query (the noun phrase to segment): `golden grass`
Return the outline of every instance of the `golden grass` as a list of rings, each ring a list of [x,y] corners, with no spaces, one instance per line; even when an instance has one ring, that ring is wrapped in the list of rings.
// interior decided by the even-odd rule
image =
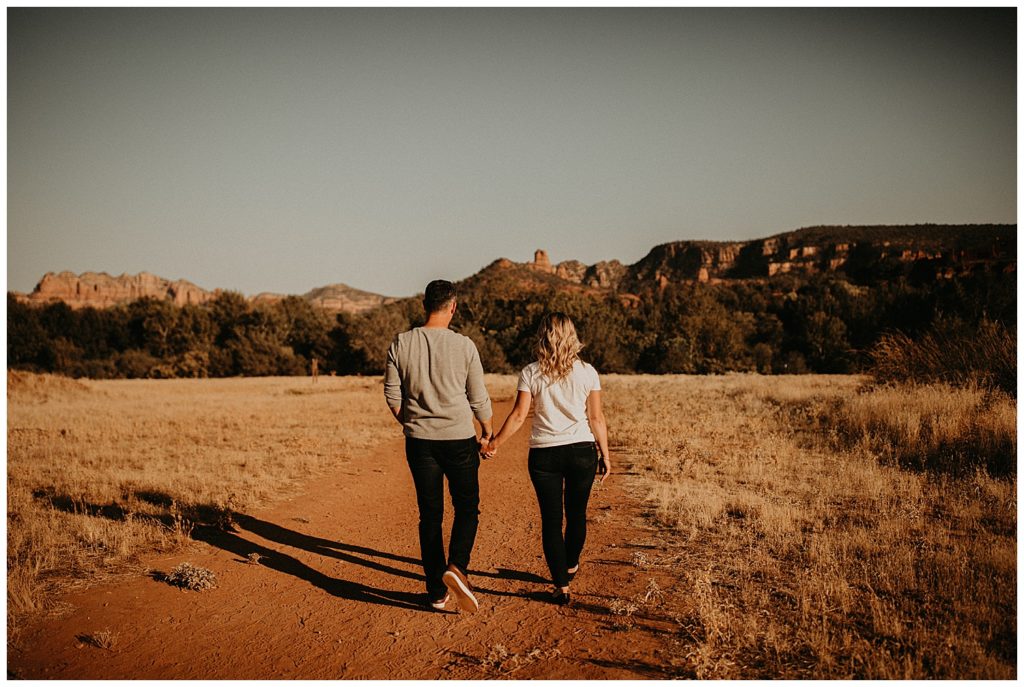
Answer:
[[[1016,480],[974,472],[962,479],[903,470],[876,460],[880,446],[908,454],[932,451],[938,424],[947,443],[982,426],[997,445],[1015,444],[1015,404],[1007,398],[985,403],[969,393],[951,394],[949,389],[857,391],[862,380],[854,377],[729,375],[722,377],[606,377],[606,400],[613,451],[634,468],[667,540],[677,540],[685,552],[678,568],[678,585],[668,593],[680,628],[679,647],[687,675],[703,678],[1013,678],[1016,673]],[[844,437],[861,436],[846,449],[834,448]],[[948,424],[935,422],[937,412],[957,418]]]
[[[852,446],[876,455],[884,462],[916,469],[927,469],[962,475],[980,468],[992,474],[1003,475],[1016,471],[1016,401],[1003,393],[973,388],[956,388],[941,383],[927,386],[883,387],[847,400],[826,411],[826,423],[835,433],[841,445]]]
[[[230,510],[244,511],[293,494],[314,475],[346,462],[352,454],[396,436],[398,429],[386,409],[380,379],[323,377],[314,385],[307,377],[213,380],[136,380],[78,381],[52,376],[10,372],[8,379],[8,590],[9,629],[26,614],[47,609],[57,591],[92,582],[106,574],[136,568],[143,553],[178,550],[190,542],[190,529],[195,521],[227,516]]]

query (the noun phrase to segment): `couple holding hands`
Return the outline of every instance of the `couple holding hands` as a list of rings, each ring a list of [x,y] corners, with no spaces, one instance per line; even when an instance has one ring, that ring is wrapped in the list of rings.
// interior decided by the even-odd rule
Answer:
[[[562,605],[570,604],[569,584],[578,570],[586,535],[586,507],[596,474],[606,479],[611,468],[598,374],[592,366],[578,359],[582,347],[570,317],[558,312],[543,316],[537,335],[536,360],[520,372],[515,405],[498,433],[493,433],[491,405],[478,352],[471,339],[447,329],[457,307],[455,286],[449,281],[435,280],[426,287],[424,298],[427,323],[397,335],[388,350],[384,386],[385,397],[394,417],[402,424],[406,440],[406,455],[416,490],[419,513],[419,536],[429,606],[442,611],[454,595],[460,609],[473,612],[479,605],[468,578],[468,566],[478,524],[479,506],[478,471],[481,457],[490,458],[524,424],[533,403],[534,415],[529,443],[529,472],[540,506],[543,549],[554,587],[552,602]],[[445,478],[455,512],[446,559],[442,531]],[[481,438],[476,438],[473,417],[481,424]]]

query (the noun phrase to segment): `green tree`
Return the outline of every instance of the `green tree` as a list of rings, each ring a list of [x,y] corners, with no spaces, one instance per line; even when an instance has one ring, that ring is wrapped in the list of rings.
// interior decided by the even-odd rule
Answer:
[[[314,357],[322,361],[328,358],[331,348],[331,340],[329,336],[331,321],[324,311],[311,305],[308,301],[296,296],[288,296],[276,305],[280,312],[283,325],[283,342],[305,361],[309,361]]]
[[[45,370],[43,352],[50,347],[50,336],[40,320],[38,308],[19,302],[14,295],[9,293],[7,300],[7,362],[11,369]]]
[[[337,316],[337,324],[330,334],[334,344],[331,362],[335,369],[344,374],[382,374],[385,367],[387,350],[396,335],[409,329],[411,325],[408,315],[408,310],[400,305],[391,304],[357,315],[342,313]]]

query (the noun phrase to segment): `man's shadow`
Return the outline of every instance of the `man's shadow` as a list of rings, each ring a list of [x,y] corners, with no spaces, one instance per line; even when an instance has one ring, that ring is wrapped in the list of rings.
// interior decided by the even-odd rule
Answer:
[[[409,557],[375,550],[367,547],[343,543],[305,534],[253,516],[235,513],[234,521],[241,528],[259,536],[264,539],[319,555],[331,557],[394,576],[423,581],[424,576],[373,560],[367,557],[381,558],[397,562],[419,566],[419,560]]]
[[[293,557],[281,552],[250,541],[232,532],[209,526],[197,526],[192,533],[193,538],[234,554],[247,562],[254,558],[252,554],[258,554],[258,565],[301,579],[337,597],[357,601],[421,611],[433,611],[424,605],[424,594],[385,589],[339,578],[334,578],[312,568]],[[356,557],[346,556],[336,556],[349,562],[415,579],[420,576]],[[241,525],[243,521],[253,524],[250,516],[236,515],[236,521]],[[269,527],[278,527],[268,523],[264,524]],[[300,537],[305,535],[292,533]],[[315,553],[327,553],[319,550]],[[286,532],[292,531],[280,528]]]
[[[366,557],[381,558],[420,567],[420,559],[377,550],[363,546],[348,544],[306,534],[246,514],[235,514],[234,520],[239,527],[270,541],[296,548],[318,555],[331,557],[391,575],[424,582],[424,574],[410,572]],[[495,573],[470,569],[470,575],[483,578],[545,584],[545,579],[532,573],[505,568],[497,568]],[[477,586],[476,590],[482,593],[499,596],[533,598],[537,595],[526,592],[506,592]]]

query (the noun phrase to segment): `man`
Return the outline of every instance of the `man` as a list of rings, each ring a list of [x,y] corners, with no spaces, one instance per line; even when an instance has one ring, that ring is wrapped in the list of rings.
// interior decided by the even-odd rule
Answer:
[[[403,426],[406,439],[406,454],[415,485],[419,510],[419,538],[429,604],[441,611],[453,594],[461,610],[475,611],[479,606],[467,577],[470,556],[478,525],[480,447],[492,437],[491,404],[483,379],[483,372],[477,348],[470,339],[447,329],[456,310],[456,289],[450,281],[436,280],[427,285],[423,302],[427,317],[425,325],[399,334],[388,349],[384,388],[385,397],[393,415]],[[443,479],[447,480],[455,514],[446,562],[443,542],[442,523],[444,506]],[[481,438],[477,440],[473,417],[481,424]]]

